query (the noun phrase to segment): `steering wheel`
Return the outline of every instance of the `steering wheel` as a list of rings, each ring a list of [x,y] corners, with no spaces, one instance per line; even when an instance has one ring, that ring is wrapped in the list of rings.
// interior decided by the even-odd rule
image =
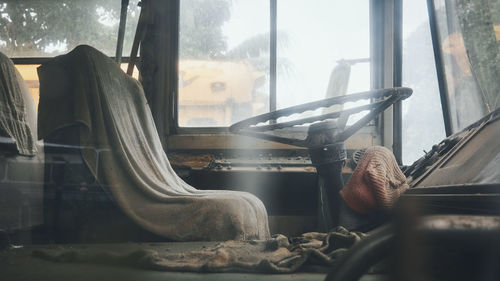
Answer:
[[[318,193],[319,199],[318,208],[319,212],[318,223],[326,231],[337,225],[339,221],[340,207],[340,191],[343,187],[342,170],[347,154],[344,141],[355,133],[391,105],[410,96],[413,91],[409,88],[398,88],[380,89],[342,96],[330,98],[277,110],[240,121],[228,128],[230,132],[282,143],[308,148],[312,163],[316,168],[318,175]],[[271,123],[282,117],[315,109],[328,107],[364,99],[370,99],[372,103],[352,108],[286,122]],[[315,123],[309,126],[306,139],[289,138],[273,135],[265,132],[299,125],[308,123]],[[350,126],[345,127],[350,115],[369,109],[369,113]],[[271,124],[257,126],[259,123],[270,121]],[[337,122],[324,120],[338,118]]]
[[[351,136],[391,105],[401,100],[408,98],[412,93],[412,89],[403,87],[397,87],[395,88],[381,89],[368,91],[320,100],[290,107],[270,112],[246,119],[236,123],[229,127],[229,131],[234,133],[297,146],[310,148],[316,144],[308,139],[300,139],[288,138],[272,135],[264,132],[330,119],[339,118],[338,129],[330,142],[342,142]],[[269,121],[277,120],[278,118],[321,108],[326,108],[335,105],[341,105],[345,103],[364,99],[369,99],[373,102],[369,104],[343,110],[286,122],[282,122],[266,125],[256,126],[257,124]],[[345,125],[350,115],[369,109],[369,113],[353,124],[346,128]]]

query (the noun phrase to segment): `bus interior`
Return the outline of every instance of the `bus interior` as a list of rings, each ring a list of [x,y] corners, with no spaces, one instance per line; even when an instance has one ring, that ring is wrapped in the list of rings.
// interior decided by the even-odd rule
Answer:
[[[338,0],[87,0],[0,0],[0,239],[0,280],[461,280],[500,280],[500,2],[495,0]]]

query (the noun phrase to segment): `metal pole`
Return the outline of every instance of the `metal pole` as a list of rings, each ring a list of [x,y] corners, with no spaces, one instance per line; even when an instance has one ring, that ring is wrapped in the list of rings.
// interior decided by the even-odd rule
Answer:
[[[140,43],[144,39],[146,31],[147,22],[151,21],[152,15],[148,10],[149,9],[148,5],[151,4],[146,1],[147,0],[143,0],[139,3],[141,3],[141,9],[133,43],[130,56],[130,60],[127,69],[127,74],[132,75],[134,70],[134,66],[136,65],[137,57]]]
[[[120,16],[119,29],[117,42],[115,58],[117,63],[119,64],[121,63],[123,47],[125,31],[126,25],[127,13],[129,2],[129,0],[122,0],[121,3],[121,9]]]
[[[453,132],[452,130],[451,117],[451,113],[449,107],[449,99],[447,83],[445,77],[445,70],[442,63],[442,55],[440,45],[439,33],[437,25],[437,20],[436,18],[434,0],[427,0],[427,4],[429,19],[430,28],[434,54],[435,64],[437,74],[443,117],[445,128],[446,136],[450,136]]]
[[[277,107],[277,91],[276,78],[277,72],[277,0],[271,0],[270,3],[270,111],[274,111]]]
[[[394,0],[394,20],[393,57],[393,87],[402,87],[402,34],[403,17],[402,0]],[[399,165],[402,165],[402,102],[401,100],[394,103],[393,114],[393,152]]]

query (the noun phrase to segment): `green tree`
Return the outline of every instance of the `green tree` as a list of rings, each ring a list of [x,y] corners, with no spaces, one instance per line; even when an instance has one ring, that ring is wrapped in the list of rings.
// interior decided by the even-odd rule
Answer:
[[[180,52],[179,57],[182,59],[198,59],[219,58],[224,57],[227,50],[227,43],[222,31],[223,24],[231,18],[231,4],[230,0],[213,0],[209,1],[203,0],[191,0],[189,1],[181,1],[180,10],[181,8],[180,27]]]
[[[112,1],[96,0],[46,0],[42,1],[36,0],[5,0],[0,3],[0,51],[10,56],[42,56],[53,55],[50,47],[59,49],[59,53],[66,52],[80,44],[89,44],[109,55],[114,55],[116,44],[121,0]],[[138,0],[131,0],[129,7],[129,17],[127,21],[127,43],[131,44],[134,28],[139,9],[137,5]],[[125,46],[125,50],[130,49],[130,46]]]
[[[244,60],[250,62],[254,68],[267,73],[269,69],[270,32],[266,32],[252,36],[231,49],[228,49],[227,40],[223,33],[223,25],[231,19],[231,8],[233,4],[233,0],[185,0],[180,2],[180,39],[179,57],[182,59],[205,59],[228,60]],[[278,70],[284,73],[288,73],[293,71],[291,64],[287,59],[279,57],[278,60]],[[288,41],[288,35],[284,32],[280,31],[278,34],[278,48],[286,48]]]

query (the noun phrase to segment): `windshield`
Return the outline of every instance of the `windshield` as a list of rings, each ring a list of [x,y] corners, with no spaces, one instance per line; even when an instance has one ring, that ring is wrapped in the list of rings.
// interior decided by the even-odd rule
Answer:
[[[438,39],[438,48],[442,55],[441,67],[445,70],[442,82],[447,90],[450,123],[452,132],[458,132],[483,116],[495,110],[500,104],[499,92],[500,88],[500,55],[499,51],[500,29],[500,2],[489,0],[482,1],[446,0],[440,0],[435,2],[435,9]]]

